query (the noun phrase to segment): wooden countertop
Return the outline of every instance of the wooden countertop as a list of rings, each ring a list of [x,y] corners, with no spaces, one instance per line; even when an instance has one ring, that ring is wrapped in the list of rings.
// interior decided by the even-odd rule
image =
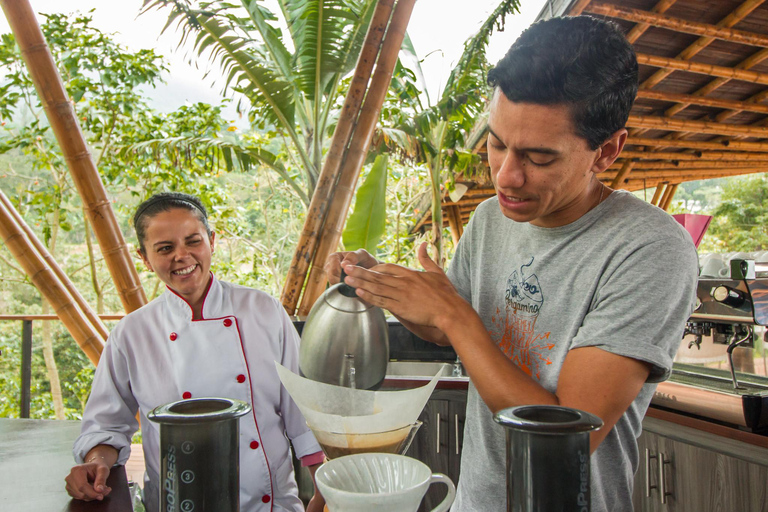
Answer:
[[[113,468],[107,483],[113,491],[103,502],[85,502],[71,499],[66,493],[64,479],[74,463],[72,445],[80,430],[80,423],[76,421],[13,419],[2,418],[0,422],[0,509],[4,512],[133,512],[131,498],[124,468],[120,466]]]

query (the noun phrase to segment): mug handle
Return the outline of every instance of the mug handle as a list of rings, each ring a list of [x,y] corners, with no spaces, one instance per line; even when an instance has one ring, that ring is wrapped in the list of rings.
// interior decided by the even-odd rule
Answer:
[[[434,483],[444,483],[448,488],[448,492],[446,498],[435,508],[430,512],[447,512],[453,503],[456,495],[455,485],[449,477],[440,473],[433,473],[430,479],[430,486]]]

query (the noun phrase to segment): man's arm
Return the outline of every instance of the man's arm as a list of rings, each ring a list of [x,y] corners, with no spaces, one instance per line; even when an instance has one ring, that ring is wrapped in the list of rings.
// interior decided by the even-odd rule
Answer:
[[[575,348],[567,353],[561,370],[556,393],[551,393],[526,374],[503,354],[492,341],[480,319],[472,310],[447,315],[440,321],[441,329],[448,333],[447,337],[460,358],[477,391],[493,413],[508,407],[533,404],[558,405],[583,410],[596,415],[604,421],[604,427],[591,433],[591,451],[596,449],[637,396],[649,375],[650,369],[647,364],[638,360],[613,354],[596,347]]]
[[[594,451],[636,397],[648,377],[651,368],[645,363],[631,358],[615,355],[594,346],[570,350],[564,361],[555,393],[549,392],[510,361],[493,342],[481,319],[470,305],[459,295],[442,270],[429,259],[424,245],[419,249],[419,258],[426,271],[421,272],[393,265],[380,265],[369,270],[349,265],[345,266],[348,284],[357,288],[357,295],[373,304],[387,309],[398,317],[428,332],[439,331],[454,348],[482,399],[492,412],[517,405],[544,404],[559,405],[580,409],[595,414],[604,421],[604,427],[591,435],[591,446]]]

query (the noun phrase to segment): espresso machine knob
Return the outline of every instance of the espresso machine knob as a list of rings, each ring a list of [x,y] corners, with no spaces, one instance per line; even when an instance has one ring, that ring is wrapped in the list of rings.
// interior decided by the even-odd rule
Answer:
[[[714,300],[720,303],[736,308],[744,304],[746,298],[742,292],[728,287],[723,284],[712,289],[710,293]]]

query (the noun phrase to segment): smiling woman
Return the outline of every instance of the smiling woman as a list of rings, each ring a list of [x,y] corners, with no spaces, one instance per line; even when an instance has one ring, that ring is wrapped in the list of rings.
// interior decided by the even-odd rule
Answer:
[[[262,291],[218,281],[210,270],[215,236],[208,224],[206,209],[197,197],[178,193],[165,193],[156,195],[140,205],[134,217],[141,259],[167,286],[166,293],[124,318],[111,332],[94,377],[92,391],[83,415],[82,430],[73,450],[79,463],[67,478],[67,491],[75,498],[88,501],[104,499],[112,490],[105,484],[113,464],[124,464],[130,455],[130,439],[139,426],[135,413],[140,412],[146,469],[144,491],[147,512],[158,511],[160,462],[161,458],[158,427],[146,415],[158,406],[186,399],[204,397],[219,397],[244,401],[252,406],[252,413],[240,419],[240,510],[303,512],[304,506],[298,498],[290,447],[313,474],[315,466],[324,461],[322,453],[306,422],[276,376],[275,361],[298,373],[298,335],[280,303]],[[315,494],[306,510],[319,512],[324,504],[319,494]]]

